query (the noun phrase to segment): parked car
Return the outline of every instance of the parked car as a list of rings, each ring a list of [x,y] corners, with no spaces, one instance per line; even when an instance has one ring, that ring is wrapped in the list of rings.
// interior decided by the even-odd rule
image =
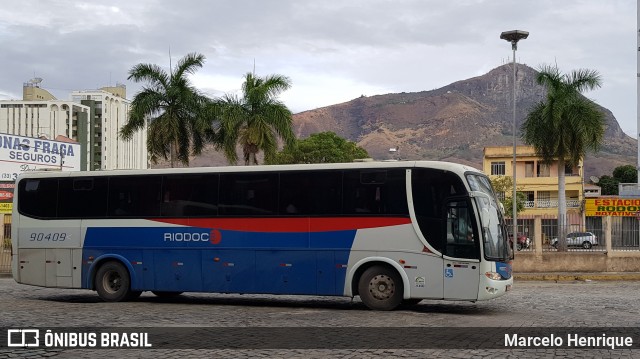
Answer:
[[[518,251],[523,250],[521,249],[526,249],[530,248],[531,242],[530,238],[529,238],[525,235],[521,233],[517,233],[517,240],[516,247]],[[509,233],[509,240],[511,247],[513,244],[513,235]]]
[[[576,246],[581,247],[585,249],[589,249],[593,246],[598,246],[597,236],[591,232],[573,232],[568,234],[567,235],[567,246],[575,247]],[[554,248],[558,248],[558,237],[551,239],[551,244]]]

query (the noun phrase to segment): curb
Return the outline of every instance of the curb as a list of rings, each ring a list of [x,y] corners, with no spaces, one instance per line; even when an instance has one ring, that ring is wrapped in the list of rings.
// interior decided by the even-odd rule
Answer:
[[[514,280],[531,281],[608,281],[640,281],[640,273],[634,272],[613,272],[609,273],[513,273]]]

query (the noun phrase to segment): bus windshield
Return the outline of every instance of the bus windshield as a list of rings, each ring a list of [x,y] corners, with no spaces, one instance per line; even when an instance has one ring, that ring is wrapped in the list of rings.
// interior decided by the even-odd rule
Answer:
[[[479,192],[479,195],[474,197],[482,226],[482,231],[484,255],[487,260],[505,261],[513,258],[513,254],[508,242],[504,220],[498,201],[494,193],[489,179],[485,176],[474,174],[468,174],[467,177],[471,190],[475,192]]]

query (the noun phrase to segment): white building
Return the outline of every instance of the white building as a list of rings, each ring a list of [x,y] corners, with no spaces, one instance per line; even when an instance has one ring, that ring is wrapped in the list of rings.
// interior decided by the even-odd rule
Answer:
[[[89,120],[90,107],[68,101],[55,100],[41,101],[21,101],[9,100],[0,102],[0,134],[16,135],[34,138],[45,138],[53,141],[59,136],[63,136],[80,143],[81,152],[80,157],[82,171],[90,169],[89,139],[87,133],[90,125]]]
[[[61,135],[80,143],[82,155],[81,160],[83,170],[140,169],[148,169],[147,136],[146,129],[136,132],[131,140],[125,141],[120,138],[119,131],[126,122],[128,116],[130,101],[126,99],[126,88],[122,85],[89,91],[76,91],[72,93],[72,101],[58,100],[47,91],[39,87],[41,79],[33,79],[23,85],[23,100],[10,100],[0,101],[0,133],[36,138],[43,137],[52,140]]]
[[[130,105],[130,101],[125,98],[127,92],[123,84],[115,87],[106,87],[99,90],[81,91],[72,91],[72,98],[74,102],[90,107],[89,117],[91,124],[89,134],[91,140],[90,157],[92,161],[91,170],[131,169],[148,169],[147,136],[146,129],[134,133],[133,138],[128,141],[122,140],[119,134],[120,129],[126,124]]]

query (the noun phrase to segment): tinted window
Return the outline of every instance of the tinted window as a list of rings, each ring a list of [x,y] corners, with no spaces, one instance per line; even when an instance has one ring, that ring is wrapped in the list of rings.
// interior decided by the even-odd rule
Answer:
[[[446,245],[444,254],[456,258],[479,259],[479,243],[473,214],[471,212],[471,207],[466,199],[453,201],[448,203],[446,208],[447,212],[446,227]]]
[[[19,201],[18,208],[21,214],[39,218],[55,218],[57,214],[58,188],[58,179],[54,178],[48,179],[27,179],[20,182],[19,187]]]
[[[458,196],[467,194],[461,179],[453,173],[446,171],[430,169],[419,169],[412,169],[412,180],[413,202],[417,220],[420,229],[423,235],[432,247],[442,252],[446,243],[445,228],[445,220],[448,216],[445,212],[445,207],[446,199],[453,196]]]
[[[281,214],[286,215],[337,215],[341,213],[342,201],[341,191],[342,185],[342,171],[331,171],[329,172],[283,172],[280,176],[280,194],[279,209]]]
[[[109,191],[108,212],[110,217],[156,217],[161,215],[161,190],[162,176],[115,176],[110,178],[109,183]]]
[[[64,178],[59,180],[59,190],[60,192],[58,206],[58,217],[63,218],[93,218],[106,217],[107,211],[108,179],[104,177],[92,178],[82,178]]]
[[[402,169],[392,170],[368,170],[346,171],[344,177],[344,214],[376,214],[407,215],[408,211],[407,207],[405,177],[406,170]]]
[[[162,216],[169,217],[196,216],[216,216],[218,213],[218,180],[219,176],[216,174],[205,174],[203,175],[176,175],[164,176],[163,183],[162,212]]]
[[[222,189],[220,196],[219,213],[226,215],[272,215],[277,213],[278,197],[278,178],[277,174],[269,173],[254,173],[252,174],[222,174],[220,180]]]

